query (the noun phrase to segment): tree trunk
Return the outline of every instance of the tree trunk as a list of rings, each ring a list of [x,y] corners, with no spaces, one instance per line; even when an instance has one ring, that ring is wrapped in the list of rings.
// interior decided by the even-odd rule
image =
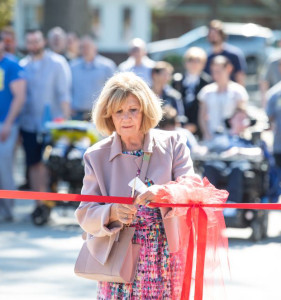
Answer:
[[[52,27],[59,26],[68,31],[73,31],[80,35],[90,33],[90,14],[88,4],[88,0],[44,0],[44,25],[43,30],[46,34]]]
[[[219,19],[218,9],[219,7],[219,2],[221,1],[217,0],[211,0],[210,3],[211,7],[209,15],[209,20],[218,19]]]

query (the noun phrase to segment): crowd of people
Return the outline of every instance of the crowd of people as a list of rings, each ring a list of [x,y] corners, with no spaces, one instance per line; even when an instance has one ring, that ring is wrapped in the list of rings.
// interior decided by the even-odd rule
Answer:
[[[243,52],[226,42],[227,38],[223,30],[223,22],[214,19],[209,25],[208,39],[213,49],[208,55],[203,49],[196,47],[189,48],[183,56],[183,73],[174,73],[173,65],[163,61],[155,62],[148,57],[145,42],[137,37],[130,42],[128,59],[118,66],[113,60],[99,54],[96,43],[89,34],[79,38],[74,32],[66,33],[61,27],[55,27],[48,32],[46,39],[40,30],[30,30],[25,34],[26,56],[19,58],[14,33],[11,29],[4,29],[0,36],[0,189],[16,189],[13,174],[14,151],[18,141],[21,141],[26,157],[27,182],[31,190],[44,192],[48,190],[48,171],[42,160],[44,145],[42,134],[45,130],[46,122],[57,119],[90,121],[92,108],[107,80],[118,72],[133,72],[144,80],[158,97],[163,100],[164,118],[159,127],[171,130],[179,129],[187,138],[188,147],[202,151],[197,141],[213,141],[218,133],[230,134],[225,121],[234,118],[239,113],[245,114],[247,120],[247,107],[249,96],[245,88],[246,62]],[[281,168],[281,57],[269,63],[261,82],[261,104],[266,111],[274,129],[274,155],[277,165]],[[0,199],[0,217],[8,222],[13,219],[13,200]],[[241,122],[247,122],[242,117]],[[241,132],[233,134],[239,136]]]

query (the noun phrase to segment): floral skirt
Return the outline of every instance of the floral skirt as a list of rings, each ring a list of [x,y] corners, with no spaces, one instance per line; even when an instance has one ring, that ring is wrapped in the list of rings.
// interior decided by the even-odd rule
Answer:
[[[136,230],[133,239],[133,243],[141,244],[140,256],[135,279],[133,283],[128,284],[105,282],[99,282],[98,287],[98,300],[130,299],[134,300],[163,299],[168,300],[180,298],[181,289],[180,278],[182,270],[179,258],[175,255],[169,255],[168,245],[161,214],[159,209],[152,209],[145,206],[140,206],[138,210],[136,221],[130,226],[135,226]]]

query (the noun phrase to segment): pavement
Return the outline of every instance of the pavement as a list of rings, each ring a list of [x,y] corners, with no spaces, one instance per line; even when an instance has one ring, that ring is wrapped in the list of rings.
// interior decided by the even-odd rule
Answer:
[[[30,220],[29,216],[35,201],[17,200],[16,207],[16,220],[12,223],[0,223],[0,300],[7,300],[25,299],[32,300],[81,300],[96,299],[96,282],[76,277],[73,271],[74,266],[79,250],[82,245],[81,231],[74,218],[72,209],[62,210],[56,207],[52,212],[49,224],[41,227],[34,226]],[[227,300],[281,300],[281,294],[280,284],[281,272],[281,212],[270,212],[269,237],[261,242],[255,243],[249,240],[251,229],[227,229],[226,233],[229,238],[229,258],[231,270],[231,277],[225,281]]]
[[[48,225],[40,227],[32,225],[29,215],[33,208],[34,201],[22,201],[18,200],[16,204],[16,220],[12,223],[0,223],[0,299],[4,300],[27,299],[31,300],[35,299],[46,300],[57,299],[62,300],[81,299],[95,299],[96,287],[96,283],[92,281],[87,281],[75,276],[73,271],[76,258],[83,242],[81,236],[81,230],[74,220],[73,214],[73,210],[63,211],[64,216],[59,209],[55,209],[52,213],[51,220]]]

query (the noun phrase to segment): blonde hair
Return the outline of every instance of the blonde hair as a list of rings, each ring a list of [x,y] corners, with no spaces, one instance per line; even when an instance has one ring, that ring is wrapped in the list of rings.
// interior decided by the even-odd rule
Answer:
[[[112,114],[115,113],[126,100],[129,95],[135,96],[139,101],[143,115],[142,123],[140,130],[144,133],[148,132],[148,130],[157,126],[162,117],[161,101],[141,78],[131,72],[125,72],[121,73],[118,73],[109,79],[106,83],[96,103],[93,108],[92,117],[94,123],[98,131],[103,134],[108,135],[112,134],[115,130],[115,128],[112,119]]]
[[[199,47],[191,47],[185,52],[184,57],[185,60],[197,58],[201,60],[204,64],[207,60],[207,56],[206,51]]]
[[[174,70],[173,66],[169,63],[165,61],[158,61],[158,63],[157,61],[152,69],[152,75],[156,73],[157,74],[164,70],[167,70],[171,75],[174,71]]]

